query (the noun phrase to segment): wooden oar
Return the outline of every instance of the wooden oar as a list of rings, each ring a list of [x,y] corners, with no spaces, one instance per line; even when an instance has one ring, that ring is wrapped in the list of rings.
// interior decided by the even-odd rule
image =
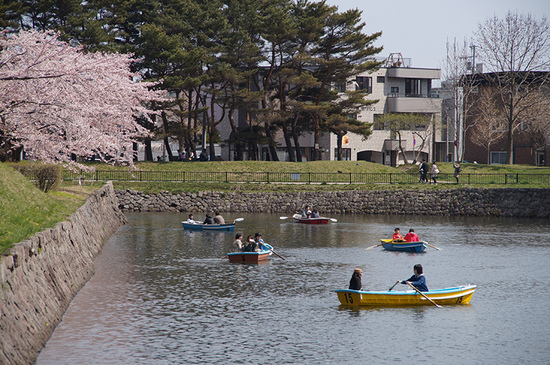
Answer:
[[[366,248],[366,250],[369,250],[383,245],[385,243],[380,243],[382,244],[379,244],[372,246]]]
[[[220,259],[222,260],[226,258],[227,256],[228,258],[227,254],[225,255],[221,258]]]
[[[432,245],[426,242],[424,242],[426,245],[431,247],[440,251],[442,251],[442,249]]]
[[[436,307],[442,307],[429,298],[414,286],[411,283],[407,282],[406,282],[408,285],[421,295],[426,299],[436,306]]]
[[[286,259],[277,253],[269,246],[265,244],[262,246],[264,246],[269,250],[279,257],[284,260],[286,260]]]
[[[245,219],[243,218],[237,218],[233,221],[235,222],[233,223],[242,221]]]
[[[399,279],[398,281],[394,282],[396,283],[392,285],[391,288],[388,289],[388,291],[391,291],[396,285],[400,283]]]
[[[337,222],[337,219],[331,218],[329,219],[333,222]]]
[[[397,281],[396,283],[391,286],[388,290],[389,291],[390,291],[401,281]]]
[[[390,241],[388,242],[383,242],[379,244],[372,246],[366,248],[366,250],[369,250],[383,245],[383,244],[392,242],[394,241]]]
[[[279,218],[279,219],[284,220],[288,219],[288,217],[284,216],[280,217]]]

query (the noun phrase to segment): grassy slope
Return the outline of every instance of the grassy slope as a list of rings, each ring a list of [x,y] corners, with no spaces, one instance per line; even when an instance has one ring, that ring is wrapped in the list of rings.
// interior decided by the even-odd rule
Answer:
[[[88,194],[68,191],[60,191],[46,194],[37,189],[31,182],[11,167],[0,163],[0,253],[5,253],[13,244],[24,240],[35,233],[54,226],[59,222],[64,220],[73,213],[84,203]]]

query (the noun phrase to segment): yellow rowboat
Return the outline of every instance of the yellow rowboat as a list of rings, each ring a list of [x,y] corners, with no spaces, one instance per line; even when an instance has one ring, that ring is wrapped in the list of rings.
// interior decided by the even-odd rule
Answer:
[[[362,291],[346,289],[335,290],[342,305],[353,306],[409,306],[432,305],[434,304],[417,292],[412,290],[408,291]],[[476,288],[476,284],[463,286],[432,290],[422,293],[438,305],[446,305],[469,304]]]

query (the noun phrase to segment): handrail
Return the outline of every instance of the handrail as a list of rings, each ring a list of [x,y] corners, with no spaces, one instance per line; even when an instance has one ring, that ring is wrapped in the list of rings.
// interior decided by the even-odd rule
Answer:
[[[346,173],[336,172],[332,173],[316,172],[233,172],[229,171],[221,172],[167,171],[117,171],[97,170],[93,172],[74,172],[66,169],[63,173],[63,181],[102,181],[165,182],[216,183],[220,182],[231,183],[282,183],[305,184],[409,184],[420,183],[418,173]],[[437,177],[437,184],[463,184],[467,185],[480,184],[520,185],[531,184],[550,186],[550,174],[512,174],[508,173],[486,174],[463,173],[458,176],[458,183],[453,173],[439,173]]]

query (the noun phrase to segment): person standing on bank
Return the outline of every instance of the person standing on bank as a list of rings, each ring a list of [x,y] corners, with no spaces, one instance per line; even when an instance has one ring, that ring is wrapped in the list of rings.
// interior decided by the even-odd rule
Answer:
[[[457,185],[459,182],[459,175],[462,170],[459,163],[458,162],[454,162],[453,167],[454,165],[454,175]]]
[[[405,284],[409,283],[415,287],[417,289],[422,292],[424,292],[429,291],[428,287],[427,287],[425,278],[423,274],[423,269],[421,265],[422,264],[417,264],[413,267],[414,273],[415,274],[408,279],[403,281],[398,281],[400,280],[396,281],[401,284]]]
[[[435,162],[436,161],[434,161],[431,168],[430,174],[433,181],[433,184],[437,184],[437,183],[436,179],[439,172],[440,172]]]
[[[423,158],[419,168],[420,176],[420,182],[425,183],[429,182],[428,181],[427,177],[428,169],[428,165],[424,159]]]
[[[361,281],[362,274],[362,270],[358,268],[355,268],[352,276],[350,280],[349,289],[353,290],[357,290],[361,291],[362,289],[362,279]]]

